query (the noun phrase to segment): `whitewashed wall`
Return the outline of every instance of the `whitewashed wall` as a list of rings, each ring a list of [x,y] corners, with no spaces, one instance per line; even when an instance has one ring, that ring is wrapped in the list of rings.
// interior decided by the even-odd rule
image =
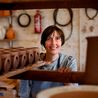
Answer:
[[[74,56],[77,60],[78,65],[79,69],[79,70],[84,71],[85,69],[86,56],[87,42],[86,37],[91,36],[98,36],[97,29],[98,31],[97,25],[98,27],[98,23],[97,18],[98,20],[98,15],[93,19],[95,20],[89,20],[85,13],[85,9],[83,8],[79,9],[75,8],[77,9],[72,9],[73,13],[73,31],[71,36],[69,40],[67,40],[62,48],[62,52],[66,54]],[[13,47],[33,47],[37,46],[38,47],[43,51],[44,49],[40,44],[40,38],[41,34],[35,34],[34,31],[34,16],[36,12],[36,9],[32,9],[34,10],[19,10],[13,11],[13,28],[15,32],[16,36],[16,38],[13,42]],[[47,26],[54,24],[53,15],[54,9],[42,9],[40,10],[42,17],[42,27],[43,31]],[[18,25],[17,20],[18,16],[22,13],[24,13],[24,12],[29,14],[31,18],[31,22],[29,26],[24,28]],[[58,15],[57,17],[57,21],[62,24],[64,24],[70,19],[69,15],[68,10],[64,9],[59,9]],[[3,27],[7,29],[9,25],[9,17],[0,17],[0,26]],[[69,24],[68,26],[64,27],[59,27],[64,31],[66,39],[68,37],[71,31],[71,25]],[[5,41],[0,41],[0,48],[9,48],[9,43]],[[88,13],[91,17],[95,15],[96,11],[91,9],[87,11],[90,13]],[[23,21],[25,21],[24,19]]]

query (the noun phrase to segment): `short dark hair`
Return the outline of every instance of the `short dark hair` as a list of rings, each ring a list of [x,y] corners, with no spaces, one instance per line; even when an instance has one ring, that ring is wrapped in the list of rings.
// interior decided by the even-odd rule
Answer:
[[[43,32],[41,36],[41,46],[42,44],[45,48],[45,43],[48,37],[49,36],[55,31],[57,31],[61,38],[62,44],[62,46],[65,42],[65,37],[63,31],[61,29],[54,25],[50,25],[52,26],[48,26]]]

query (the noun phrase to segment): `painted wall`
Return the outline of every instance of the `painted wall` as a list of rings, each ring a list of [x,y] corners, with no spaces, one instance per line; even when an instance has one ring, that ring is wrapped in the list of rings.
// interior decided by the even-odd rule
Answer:
[[[68,55],[70,55],[74,56],[77,60],[78,65],[79,69],[79,70],[83,71],[85,70],[86,54],[87,46],[87,42],[86,37],[91,36],[98,36],[97,29],[98,31],[97,25],[98,27],[98,20],[97,22],[98,17],[97,12],[95,9],[87,9],[87,16],[84,8],[79,9],[75,8],[73,9],[72,10],[73,15],[72,20],[72,26],[70,22],[67,26],[62,26],[56,25],[58,26],[64,31],[66,39],[68,38],[65,43],[63,47],[62,48],[62,52]],[[13,11],[12,18],[13,29],[14,29],[16,37],[14,41],[13,40],[13,47],[39,47],[41,51],[44,51],[44,49],[40,44],[40,38],[41,34],[35,34],[34,29],[34,16],[36,12],[36,9],[32,9],[34,10],[17,10]],[[53,14],[55,9],[41,9],[40,12],[42,16],[42,27],[43,31],[47,26],[54,24]],[[66,9],[59,9],[57,15],[56,19],[58,23],[63,24],[65,24],[70,21],[71,18],[70,15],[69,11]],[[26,13],[30,15],[31,20],[30,25],[26,27],[22,27],[18,24],[17,20],[19,16],[22,13]],[[0,28],[4,28],[7,30],[8,27],[10,22],[10,17],[0,17]],[[5,41],[0,41],[0,48],[9,48],[9,42]],[[22,17],[21,20],[22,23],[25,23],[29,20],[24,17]],[[71,33],[71,29],[73,27],[72,31]],[[89,18],[93,18],[94,19],[89,19]],[[11,44],[12,46],[12,43],[10,43]]]

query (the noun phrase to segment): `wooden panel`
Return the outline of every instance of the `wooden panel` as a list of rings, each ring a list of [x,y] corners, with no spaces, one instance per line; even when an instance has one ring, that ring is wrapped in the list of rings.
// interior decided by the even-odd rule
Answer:
[[[85,78],[84,76],[85,80],[85,83],[96,84],[98,84],[98,37],[88,37],[87,39],[88,43],[87,50],[87,56],[86,65]]]
[[[51,71],[37,70],[31,70],[24,72],[20,74],[15,75],[8,78],[17,79],[24,79],[29,80],[27,79],[32,80],[47,81],[59,82],[70,83],[82,83],[83,78],[85,73],[83,72],[67,72],[63,73],[55,71]]]

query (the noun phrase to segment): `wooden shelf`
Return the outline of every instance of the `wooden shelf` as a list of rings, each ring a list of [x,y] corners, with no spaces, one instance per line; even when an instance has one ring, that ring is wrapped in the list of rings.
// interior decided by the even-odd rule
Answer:
[[[0,0],[0,10],[6,10],[6,9],[10,10],[25,9],[42,9],[57,8],[94,8],[98,9],[98,5],[97,0],[92,0],[94,1],[90,0]]]
[[[13,47],[13,41],[15,41],[15,39],[9,40],[11,39],[2,39],[4,40],[0,40],[0,42],[8,42],[9,46],[9,48]]]
[[[10,41],[14,41],[15,39],[10,40],[12,39],[2,39],[1,41],[0,39],[1,43],[3,41],[8,41],[6,42]]]

